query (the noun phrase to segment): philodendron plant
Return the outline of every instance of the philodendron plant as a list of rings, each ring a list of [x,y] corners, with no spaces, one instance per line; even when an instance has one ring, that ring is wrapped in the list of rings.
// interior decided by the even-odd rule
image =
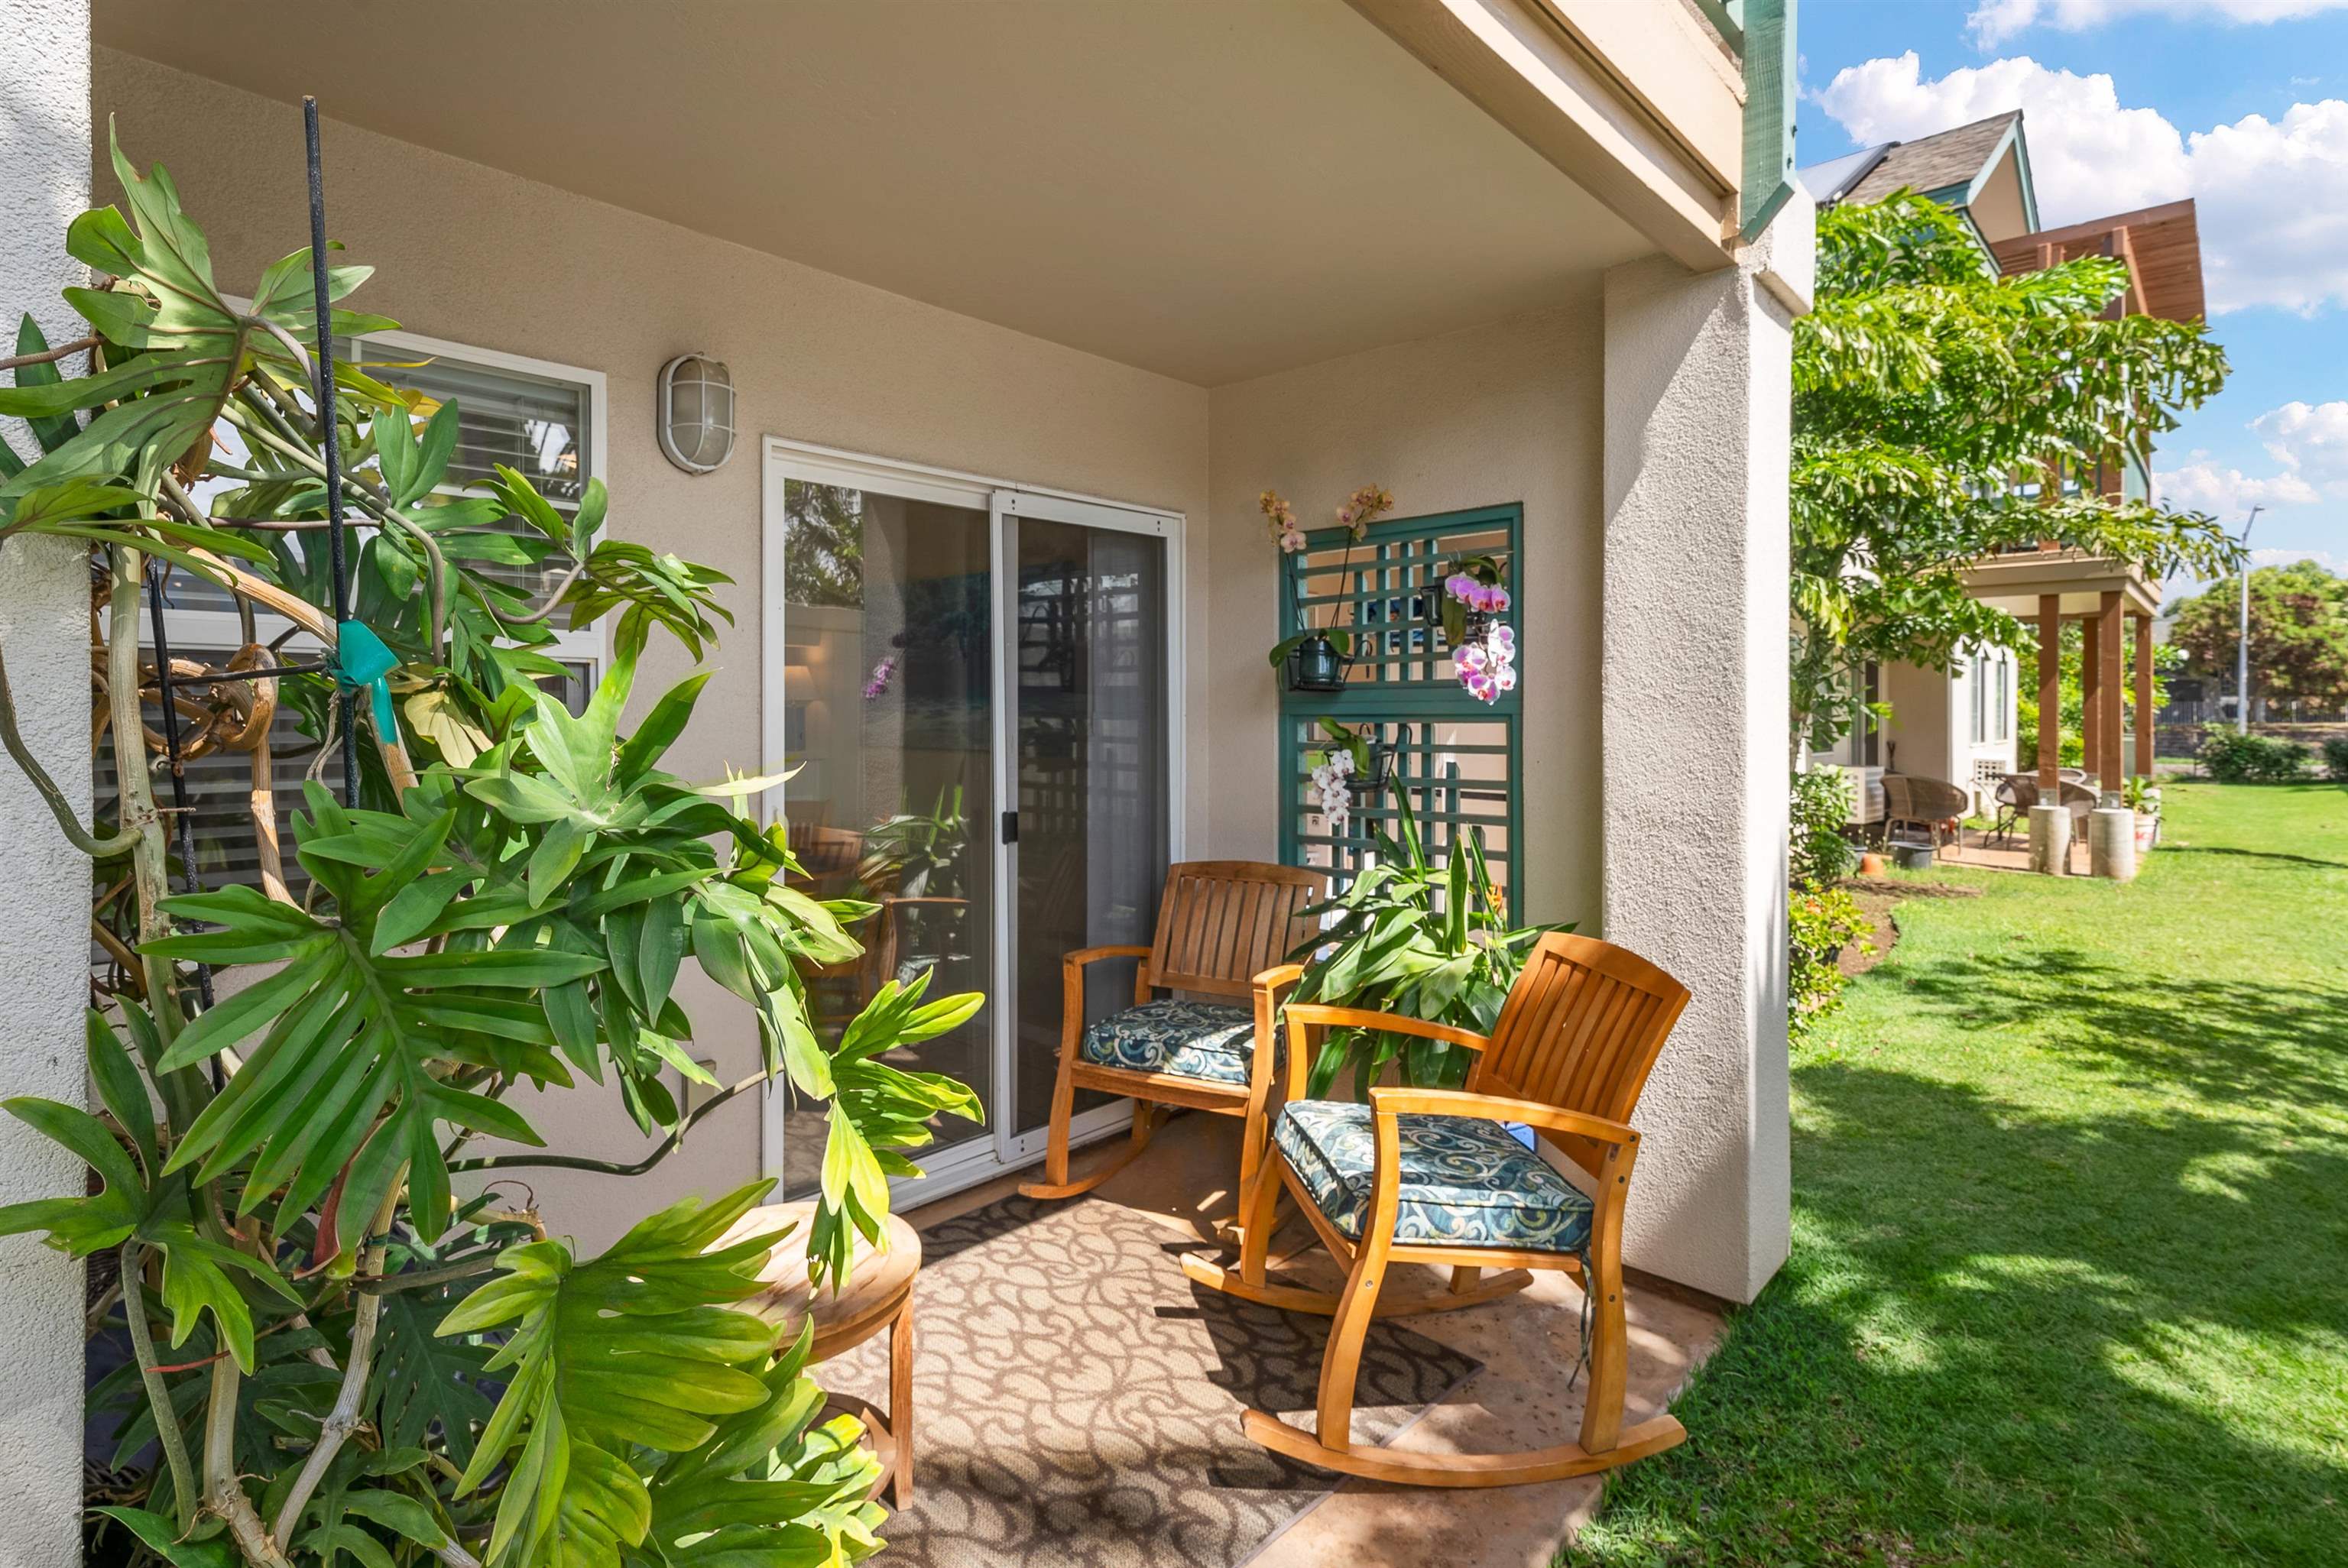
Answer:
[[[0,667],[0,739],[97,866],[96,934],[106,949],[86,1044],[100,1111],[20,1097],[5,1109],[87,1163],[87,1191],[0,1208],[0,1233],[31,1232],[93,1265],[92,1334],[127,1341],[129,1363],[92,1393],[118,1432],[101,1510],[121,1550],[180,1566],[632,1564],[709,1568],[852,1561],[874,1549],[873,1461],[804,1373],[808,1351],[738,1309],[776,1244],[806,1248],[811,1273],[836,1285],[938,1114],[977,1114],[966,1087],[881,1058],[968,1020],[982,999],[887,984],[836,1040],[813,1028],[799,970],[850,959],[866,906],[802,893],[784,829],[742,815],[757,778],[696,787],[663,768],[706,678],[694,675],[623,724],[646,640],[663,628],[697,655],[716,633],[717,573],[600,536],[610,501],[597,482],[567,516],[510,469],[483,496],[444,495],[458,415],[341,365],[318,399],[308,251],[270,267],[241,306],[215,285],[207,245],[160,168],[143,178],[115,151],[129,206],[77,219],[68,245],[101,279],[66,294],[90,333],[53,350],[26,319],[0,412],[27,420],[43,455],[0,455],[0,540],[36,533],[84,545],[98,571],[96,679],[119,790],[116,822],[85,826],[21,741]],[[658,1163],[718,1103],[774,1081],[829,1110],[820,1200],[804,1235],[746,1221],[767,1184],[657,1212],[598,1257],[583,1258],[503,1192],[505,1169],[545,1164],[629,1173]],[[184,892],[153,799],[143,689],[188,732],[172,743],[252,751],[263,886]],[[221,667],[176,659],[168,688],[139,648],[149,563],[160,558],[305,632],[324,655],[288,671],[257,635]],[[584,1080],[611,1087],[656,1148],[633,1166],[550,1151],[512,1093]],[[756,1012],[761,1069],[684,1111],[664,1080],[703,1075],[677,980],[688,959]],[[295,874],[280,855],[266,719],[288,704],[322,753],[364,723],[353,802],[313,781],[290,821]],[[546,690],[548,620],[616,620],[609,667],[576,715]],[[335,619],[324,538],[328,482],[355,517],[350,617]],[[542,603],[484,572],[570,559]],[[336,310],[337,335],[391,324]],[[330,292],[347,295],[367,270],[334,267]],[[343,462],[331,477],[324,413]],[[521,1148],[467,1153],[482,1137]]]
[[[1372,826],[1375,854],[1342,892],[1303,913],[1326,923],[1289,956],[1304,968],[1292,999],[1388,1013],[1489,1033],[1523,965],[1523,951],[1547,931],[1572,929],[1570,924],[1509,927],[1505,899],[1491,876],[1477,831],[1457,836],[1439,865],[1430,858],[1405,789],[1395,789],[1396,834]],[[1472,1058],[1465,1049],[1389,1030],[1330,1030],[1309,1069],[1308,1093],[1324,1099],[1350,1070],[1355,1099],[1367,1100],[1370,1088],[1392,1064],[1405,1084],[1453,1089],[1464,1084]]]

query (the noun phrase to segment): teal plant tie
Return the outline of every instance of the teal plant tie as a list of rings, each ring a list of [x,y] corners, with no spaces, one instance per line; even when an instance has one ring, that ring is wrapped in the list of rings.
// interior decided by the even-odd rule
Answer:
[[[396,736],[392,702],[386,675],[398,665],[398,659],[371,628],[353,619],[338,622],[335,675],[339,685],[354,690],[366,689],[371,692],[372,711],[378,734],[387,743]]]

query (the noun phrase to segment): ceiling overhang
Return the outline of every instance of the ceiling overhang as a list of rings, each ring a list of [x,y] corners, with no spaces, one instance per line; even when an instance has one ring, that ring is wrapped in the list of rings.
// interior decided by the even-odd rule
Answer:
[[[329,118],[491,167],[961,313],[1200,384],[1218,384],[1585,298],[1597,272],[1659,248],[1605,200],[1485,112],[1342,0],[1162,0],[1107,5],[1063,0],[889,0],[889,4],[582,5],[558,0],[410,0],[396,8],[263,0],[95,0],[96,42],[283,102],[315,91]]]

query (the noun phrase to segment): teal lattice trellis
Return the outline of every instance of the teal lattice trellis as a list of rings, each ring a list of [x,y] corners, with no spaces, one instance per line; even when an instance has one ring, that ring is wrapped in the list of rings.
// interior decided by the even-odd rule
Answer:
[[[1524,593],[1519,582],[1522,507],[1510,505],[1379,522],[1348,550],[1344,529],[1312,532],[1307,548],[1283,559],[1280,635],[1335,622],[1353,630],[1354,662],[1344,692],[1333,693],[1289,692],[1282,690],[1279,757],[1283,861],[1331,868],[1342,884],[1375,848],[1372,825],[1394,829],[1396,794],[1405,792],[1437,859],[1462,834],[1482,832],[1487,854],[1516,919],[1520,903],[1516,869],[1522,856],[1520,767],[1522,687],[1487,706],[1458,686],[1435,610],[1444,579],[1463,558],[1491,554],[1507,561],[1512,603],[1506,616],[1523,643]],[[1376,794],[1356,793],[1351,821],[1332,834],[1310,795],[1311,754],[1329,743],[1317,724],[1323,716],[1363,732],[1395,756],[1393,782]]]

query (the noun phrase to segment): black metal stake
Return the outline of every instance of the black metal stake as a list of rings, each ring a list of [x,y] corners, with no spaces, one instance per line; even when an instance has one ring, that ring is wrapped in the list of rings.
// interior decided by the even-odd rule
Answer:
[[[197,870],[192,815],[180,746],[180,732],[171,676],[172,659],[166,628],[163,572],[150,568],[146,578],[157,665],[160,702],[175,812],[174,827],[182,865],[184,892],[193,896],[202,891]],[[207,1010],[215,1003],[210,965],[199,961],[194,968],[201,1003]]]
[[[304,106],[315,323],[315,404],[323,441],[331,579],[337,629],[350,619],[337,417],[335,412],[334,354],[326,250],[319,111],[315,97],[304,95]],[[339,692],[345,804],[356,807],[359,794],[356,689],[344,685]]]

